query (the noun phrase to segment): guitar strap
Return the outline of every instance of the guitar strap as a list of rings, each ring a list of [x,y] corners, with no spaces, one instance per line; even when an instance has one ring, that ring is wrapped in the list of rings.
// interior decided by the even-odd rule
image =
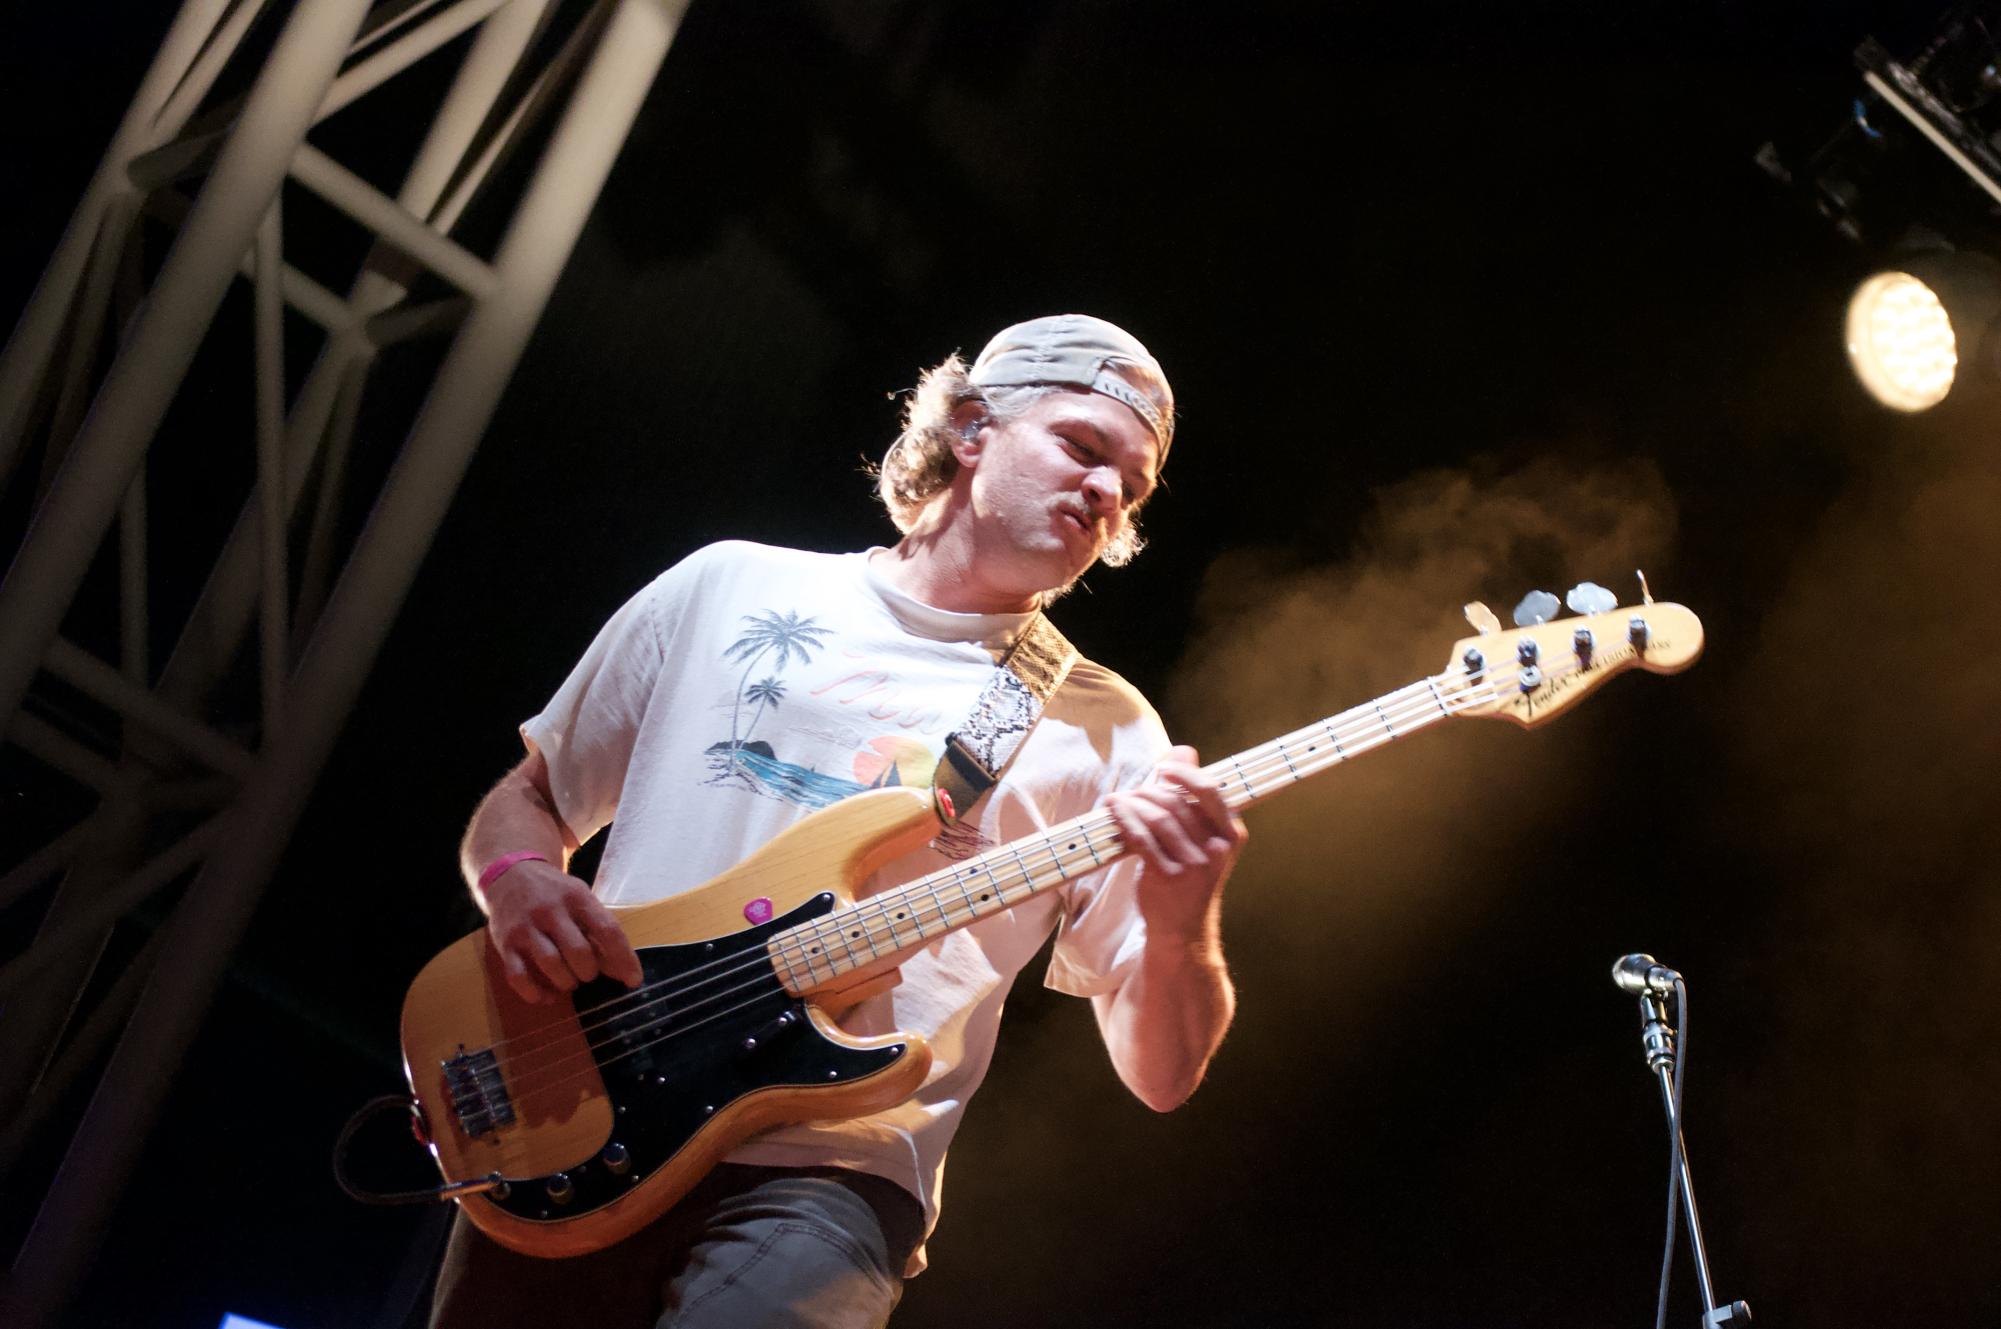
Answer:
[[[943,825],[950,826],[960,821],[995,784],[1079,658],[1077,650],[1039,611],[1000,660],[965,721],[948,738],[932,779],[934,809]]]

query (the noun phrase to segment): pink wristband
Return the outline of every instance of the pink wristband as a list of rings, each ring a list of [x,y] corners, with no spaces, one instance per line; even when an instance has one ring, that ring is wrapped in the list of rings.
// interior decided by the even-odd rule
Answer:
[[[517,851],[497,857],[483,869],[478,878],[478,889],[483,891],[513,866],[524,861],[537,861],[548,862],[547,856],[535,851]]]

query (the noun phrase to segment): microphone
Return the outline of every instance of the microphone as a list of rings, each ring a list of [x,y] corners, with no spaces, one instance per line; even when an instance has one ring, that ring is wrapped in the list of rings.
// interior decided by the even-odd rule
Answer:
[[[1611,968],[1612,981],[1621,990],[1634,995],[1656,994],[1669,996],[1681,977],[1675,970],[1659,964],[1651,955],[1636,953],[1621,957]]]

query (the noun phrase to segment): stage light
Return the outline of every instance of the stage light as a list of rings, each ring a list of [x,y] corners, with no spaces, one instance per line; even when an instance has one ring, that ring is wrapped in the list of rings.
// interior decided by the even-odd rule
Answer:
[[[1908,413],[1925,410],[1943,400],[1951,390],[1957,364],[1954,328],[1941,302],[1929,287],[1908,273],[1892,271],[1874,274],[1859,286],[1850,300],[1846,321],[1846,344],[1852,367],[1865,388],[1882,404]]]
[[[1843,330],[1850,365],[1869,395],[1897,411],[1918,412],[1936,406],[1950,395],[2001,387],[2001,265],[1992,256],[2001,253],[2001,39],[2001,0],[1962,0],[1940,19],[1931,36],[1904,62],[1871,37],[1854,52],[1864,85],[1833,134],[1808,156],[1795,158],[1768,141],[1756,161],[1774,179],[1803,195],[1847,239],[1872,255],[1868,267],[1878,269],[1852,293]]]
[[[1959,381],[2001,382],[2001,265],[1981,255],[1931,250],[1867,278],[1850,299],[1846,319],[1846,345],[1852,368],[1867,391],[1886,406],[1905,412],[1924,411],[1944,400]]]

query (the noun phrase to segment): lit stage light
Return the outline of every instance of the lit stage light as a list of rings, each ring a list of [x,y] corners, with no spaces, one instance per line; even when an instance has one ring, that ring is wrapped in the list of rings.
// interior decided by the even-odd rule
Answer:
[[[2001,266],[1981,256],[1962,253],[1929,253],[1867,278],[1850,299],[1844,331],[1850,363],[1867,392],[1885,405],[1905,413],[1927,410],[1945,399],[1957,383],[1970,378],[2001,382],[2001,332]]]
[[[1954,329],[1946,310],[1930,287],[1908,273],[1892,271],[1874,274],[1862,283],[1851,298],[1846,319],[1846,345],[1851,364],[1864,387],[1880,402],[1900,411],[1917,412],[1938,404],[1950,393],[1958,362]]]
[[[1832,135],[1808,154],[1794,156],[1770,141],[1758,151],[1757,162],[1770,176],[1808,198],[1845,238],[1875,255],[1878,270],[1853,293],[1845,319],[1845,340],[1851,366],[1868,393],[1889,408],[1913,413],[1978,393],[1990,407],[2001,394],[2001,261],[2001,126],[2001,0],[1955,3],[1929,39],[1904,63],[1872,37],[1854,52],[1865,85]],[[1937,170],[1943,162],[1959,177]]]

